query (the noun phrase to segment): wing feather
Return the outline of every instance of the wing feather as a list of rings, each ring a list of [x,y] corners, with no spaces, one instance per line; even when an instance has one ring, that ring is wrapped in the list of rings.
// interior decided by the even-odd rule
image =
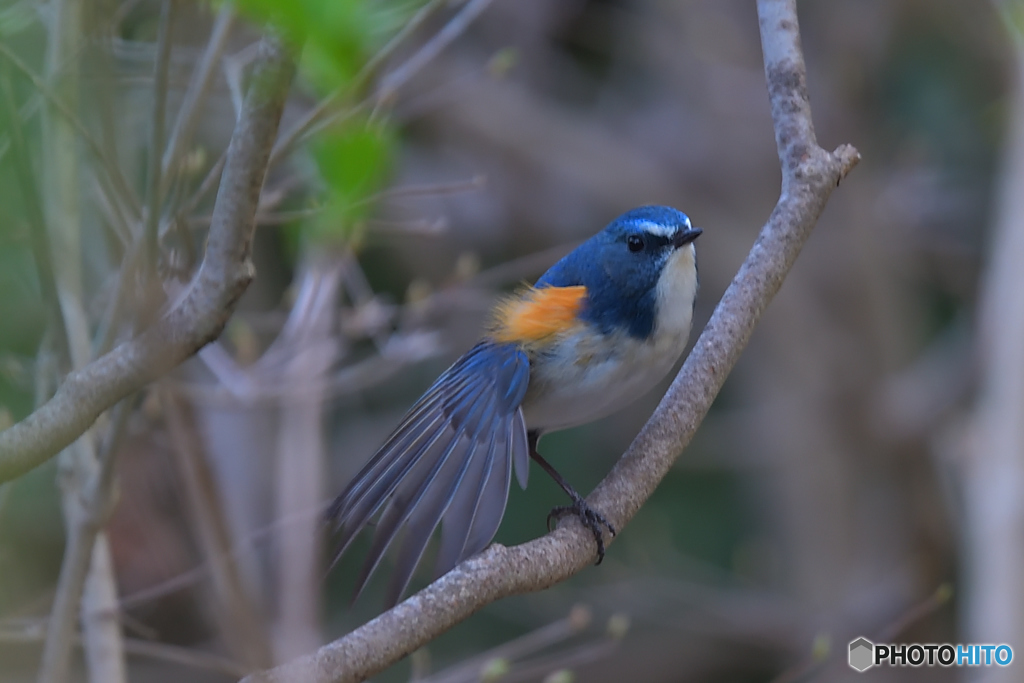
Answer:
[[[396,569],[389,586],[389,605],[396,601],[405,590],[430,538],[440,523],[443,527],[438,565],[448,568],[484,547],[494,535],[504,511],[514,458],[520,483],[526,483],[520,462],[528,468],[528,453],[520,406],[528,384],[529,366],[527,356],[518,346],[484,341],[465,354],[434,383],[328,510],[341,535],[335,562],[347,551],[358,534],[382,508],[371,546],[357,582],[356,595],[364,588],[390,547],[401,537]]]

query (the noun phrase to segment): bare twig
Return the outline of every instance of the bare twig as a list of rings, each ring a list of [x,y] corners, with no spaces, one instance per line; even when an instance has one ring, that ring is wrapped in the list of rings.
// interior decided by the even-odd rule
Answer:
[[[387,188],[353,204],[353,206],[359,206],[385,200],[390,200],[409,197],[436,196],[479,190],[486,185],[486,176],[478,174],[467,180],[448,182],[416,184]]]
[[[217,161],[213,164],[204,177],[199,186],[189,199],[184,203],[178,213],[179,217],[187,217],[198,205],[202,200],[218,183],[224,169],[227,158],[227,153],[226,151],[218,157]]]
[[[219,334],[254,273],[250,257],[253,220],[266,169],[267,161],[294,69],[293,61],[277,41],[269,38],[261,44],[259,63],[255,69],[244,107],[232,137],[207,244],[206,255],[187,292],[160,319],[142,333],[84,367],[69,374],[53,398],[22,421],[0,433],[0,481],[6,481],[44,462],[84,432],[104,410],[134,391],[167,372]]]
[[[567,616],[489,650],[469,658],[445,670],[424,678],[419,679],[421,683],[455,683],[459,681],[474,680],[478,679],[483,668],[490,661],[498,659],[509,661],[520,659],[572,638],[589,626],[592,616],[590,609],[583,605],[575,605]]]
[[[425,4],[387,44],[366,63],[350,84],[338,88],[325,97],[305,114],[298,122],[282,134],[271,155],[271,166],[292,151],[295,145],[309,133],[326,117],[338,99],[347,92],[358,92],[373,76],[384,62],[393,54],[395,50],[448,0],[431,0]]]
[[[154,71],[153,106],[147,175],[146,209],[144,238],[145,264],[150,276],[155,273],[158,256],[160,209],[162,202],[162,165],[160,152],[164,146],[166,107],[168,88],[168,76],[171,48],[171,29],[173,24],[176,6],[176,0],[163,0],[160,15],[156,57]]]
[[[108,683],[126,683],[127,675],[124,654],[124,640],[121,625],[118,619],[106,616],[117,603],[117,587],[114,572],[114,563],[107,533],[101,530],[93,542],[89,567],[81,593],[82,597],[79,611],[81,620],[83,647],[90,680]],[[97,493],[106,498],[107,509],[112,509],[113,489],[109,488]]]
[[[125,203],[138,215],[139,206],[124,177],[116,160],[108,158],[103,149],[68,104],[49,88],[43,79],[39,76],[4,43],[0,41],[0,55],[4,58],[27,78],[44,98],[52,109],[60,114],[74,129],[100,163],[103,170],[113,184],[121,201]]]
[[[388,101],[414,76],[466,30],[471,23],[491,4],[492,0],[470,0],[437,34],[404,63],[391,72],[382,80],[377,97],[377,103]]]
[[[118,407],[100,458],[96,457],[95,448],[88,434],[78,439],[68,451],[62,463],[64,505],[68,538],[46,636],[39,678],[41,683],[60,682],[66,679],[77,613],[82,611],[83,639],[90,671],[96,679],[116,683],[125,680],[119,625],[105,616],[118,604],[109,545],[102,530],[112,510],[114,489],[114,462],[131,409],[129,400],[125,400]]]
[[[819,633],[815,637],[808,655],[776,676],[770,683],[796,683],[800,681],[808,681],[816,677],[824,677],[829,673],[836,673],[833,669],[846,669],[845,650],[840,648],[837,658],[826,633]],[[888,643],[893,642],[908,629],[923,620],[948,604],[953,595],[952,587],[945,583],[939,586],[925,599],[909,608],[895,619],[868,635],[874,642]]]
[[[32,97],[28,98],[19,110],[18,114],[20,121],[27,122],[36,114],[40,111],[43,99],[39,93],[35,93]],[[0,134],[0,161],[2,161],[4,156],[10,148],[11,140],[6,134]]]
[[[109,477],[102,477],[94,433],[86,431],[61,455],[59,468],[62,506],[65,513],[67,540],[39,669],[39,683],[63,683],[67,676],[78,614],[82,613],[83,641],[90,676],[115,683],[125,681],[121,635],[118,623],[92,619],[95,609],[107,602],[117,604],[108,544],[96,542],[107,513]],[[51,246],[52,274],[63,322],[64,336],[53,341],[65,351],[64,355],[74,370],[84,367],[90,360],[89,328],[83,299],[81,214],[79,206],[79,177],[81,170],[73,121],[59,111],[58,101],[73,110],[78,101],[79,73],[77,57],[81,47],[82,3],[71,0],[55,1],[50,18],[50,34],[46,58],[46,89],[53,95],[43,113],[42,160],[47,194],[45,207],[46,227]],[[110,434],[116,436],[123,424]]]
[[[322,571],[322,527],[319,518],[307,518],[304,522],[280,528],[274,539],[278,560],[275,577],[277,602],[275,630],[275,654],[280,662],[323,644],[320,622]],[[284,341],[291,357],[280,371],[273,372],[281,381],[314,384],[337,361],[342,345],[335,335],[338,295],[344,262],[323,262],[308,256],[299,280],[299,294],[280,336],[274,344]],[[303,511],[311,500],[322,499],[327,446],[323,421],[327,392],[323,386],[318,390],[309,385],[301,397],[291,397],[281,402],[278,423],[274,499],[277,518],[287,518]]]
[[[618,464],[587,500],[620,530],[650,495],[691,439],[751,335],[755,325],[795,261],[834,188],[860,159],[855,149],[845,144],[831,154],[818,146],[813,132],[794,0],[759,0],[758,5],[766,76],[783,178],[781,197],[751,251],[658,408]],[[417,649],[489,603],[503,597],[540,590],[572,576],[593,562],[595,550],[591,534],[573,517],[546,536],[513,548],[494,545],[399,605],[342,638],[281,667],[250,676],[247,683],[297,681],[333,683],[363,680]]]
[[[183,151],[191,142],[202,108],[202,104],[209,92],[221,56],[226,46],[236,15],[233,5],[226,2],[219,11],[213,27],[209,41],[186,92],[172,131],[169,137],[162,161],[163,177],[161,196],[166,193],[178,161]]]
[[[147,587],[122,598],[120,605],[121,610],[151,602],[165,596],[194,586],[214,572],[214,562],[223,562],[225,557],[230,555],[233,561],[243,555],[257,552],[258,544],[270,538],[277,529],[314,520],[322,519],[332,500],[328,499],[282,519],[278,519],[260,528],[237,540],[228,548],[224,550],[221,557],[206,559],[203,564],[171,577],[155,585]]]
[[[912,626],[948,605],[953,596],[953,590],[951,584],[943,583],[925,599],[914,605],[903,613],[895,620],[887,625],[877,633],[875,641],[885,643],[894,641]]]
[[[231,676],[242,676],[248,671],[247,667],[232,660],[202,651],[174,645],[146,640],[128,638],[123,642],[126,654],[169,662],[196,669],[203,669]],[[45,624],[39,623],[17,629],[7,628],[0,628],[0,643],[36,643],[45,637]],[[76,643],[81,643],[81,639],[76,639]]]
[[[2,88],[11,148],[23,200],[31,228],[32,248],[44,302],[50,315],[54,334],[59,338],[67,338],[60,313],[52,263],[52,253],[42,206],[42,199],[32,166],[30,155],[21,124],[21,118],[14,99],[13,88],[9,75],[9,64],[4,64],[0,69],[0,84]]]
[[[267,664],[272,661],[269,635],[262,615],[246,591],[246,584],[231,548],[231,539],[216,481],[197,433],[191,408],[185,400],[168,391],[162,391],[161,404],[166,415],[175,453],[175,461],[188,503],[189,516],[210,572],[214,602],[211,611],[217,624],[221,638],[235,657],[250,670]]]
[[[125,650],[128,654],[171,662],[192,668],[208,670],[230,676],[242,676],[249,669],[242,664],[226,658],[196,650],[164,643],[158,643],[136,639],[126,639],[125,644]]]

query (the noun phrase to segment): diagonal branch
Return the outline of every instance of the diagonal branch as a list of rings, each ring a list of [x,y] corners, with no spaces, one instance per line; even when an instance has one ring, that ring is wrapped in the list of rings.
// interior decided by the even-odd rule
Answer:
[[[255,274],[250,255],[256,209],[271,149],[294,70],[293,59],[276,40],[266,39],[261,44],[259,57],[238,123],[232,136],[211,223],[205,257],[186,292],[157,322],[134,338],[68,376],[53,397],[25,419],[0,433],[0,482],[7,481],[43,463],[83,433],[108,407],[175,367],[221,333],[237,301]]]
[[[860,160],[857,151],[847,144],[830,153],[819,147],[813,133],[796,12],[796,0],[758,0],[758,8],[767,83],[783,176],[782,194],[759,237],[660,405],[623,457],[587,500],[621,530],[654,490],[691,439],[751,335],[755,325],[795,261],[835,186]],[[271,670],[250,676],[245,683],[281,683],[288,681],[335,683],[364,680],[420,647],[491,602],[508,596],[541,590],[573,575],[594,562],[593,536],[574,518],[568,518],[557,530],[543,537],[511,549],[495,544],[396,607],[318,651]]]

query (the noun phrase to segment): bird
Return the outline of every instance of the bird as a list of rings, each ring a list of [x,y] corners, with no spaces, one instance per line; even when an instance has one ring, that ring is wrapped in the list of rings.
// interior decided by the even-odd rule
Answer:
[[[609,415],[650,391],[673,367],[687,346],[698,288],[695,240],[702,233],[684,213],[671,207],[651,205],[628,210],[553,265],[531,286],[526,286],[498,301],[481,340],[440,375],[326,511],[339,537],[333,567],[364,528],[374,526],[372,545],[358,578],[353,600],[357,599],[390,547],[401,538],[385,601],[392,607],[403,595],[438,525],[442,534],[436,560],[435,579],[489,545],[504,514],[513,471],[521,488],[526,488],[532,459],[567,493],[570,502],[551,511],[547,522],[574,513],[594,535],[598,565],[605,556],[604,531],[613,536],[617,531],[537,451],[543,434],[594,421]]]

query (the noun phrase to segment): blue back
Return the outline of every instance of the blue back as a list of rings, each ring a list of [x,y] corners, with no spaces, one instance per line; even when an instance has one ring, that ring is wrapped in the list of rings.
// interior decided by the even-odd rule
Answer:
[[[661,225],[670,232],[684,229],[690,224],[687,216],[678,210],[663,206],[644,206],[632,210],[618,217],[603,230],[589,239],[549,269],[536,283],[537,287],[560,287],[584,285],[587,289],[587,299],[579,317],[596,326],[605,334],[621,330],[636,338],[645,339],[651,335],[657,315],[656,287],[663,268],[672,252],[671,237],[654,236],[645,224]],[[631,235],[639,236],[646,241],[648,248],[636,253],[629,250],[627,241]]]

